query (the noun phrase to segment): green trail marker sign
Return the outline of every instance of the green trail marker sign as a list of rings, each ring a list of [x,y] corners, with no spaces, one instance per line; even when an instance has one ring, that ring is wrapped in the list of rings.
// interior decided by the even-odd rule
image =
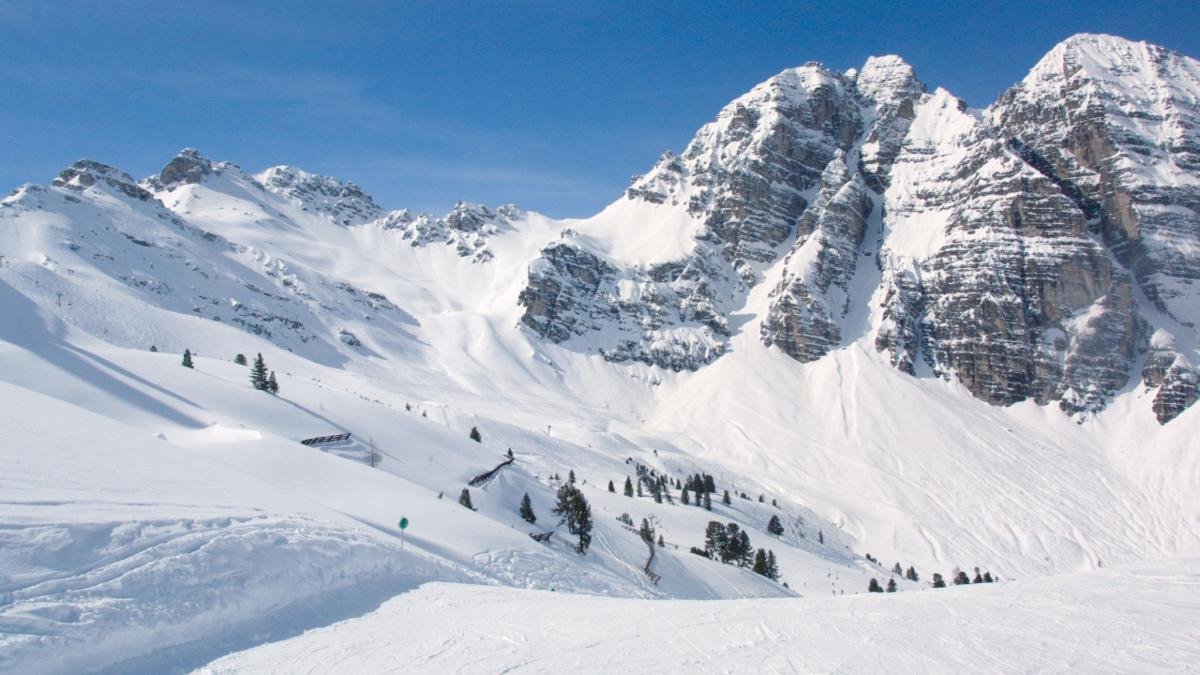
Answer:
[[[398,523],[398,525],[401,531],[400,544],[401,551],[403,550],[404,540],[404,532],[409,525],[409,521],[406,517],[402,516]]]

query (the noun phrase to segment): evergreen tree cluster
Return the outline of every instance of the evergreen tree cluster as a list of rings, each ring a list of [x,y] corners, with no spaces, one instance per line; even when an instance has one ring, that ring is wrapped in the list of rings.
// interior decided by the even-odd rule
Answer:
[[[570,533],[579,536],[576,551],[581,555],[585,553],[591,542],[592,518],[590,506],[586,500],[581,490],[575,486],[573,471],[571,475],[572,480],[562,484],[558,490],[556,504],[552,511],[559,519],[559,524],[566,524]]]
[[[887,592],[888,593],[895,593],[897,590],[897,585],[894,578],[889,579],[885,590],[879,583],[877,579],[871,578],[868,585],[868,592],[877,593]]]
[[[688,478],[682,486],[695,494],[712,493],[716,492],[715,482],[712,476],[707,474],[698,473]]]
[[[981,572],[980,568],[976,565],[973,577],[963,570],[956,567],[950,579],[954,585],[963,585],[987,583],[992,583],[997,580],[990,572]],[[945,578],[939,573],[932,574],[932,586],[935,588],[945,588],[947,584]],[[916,572],[910,567],[905,577],[914,581],[918,580]]]
[[[752,571],[774,581],[778,581],[780,574],[775,555],[772,551],[760,548],[756,552]]]
[[[741,567],[749,567],[753,564],[754,551],[748,533],[743,530],[735,523],[722,524],[717,521],[710,521],[706,529],[704,549],[709,557],[728,564],[735,564]]]
[[[273,394],[278,394],[279,388],[274,371],[269,371],[261,353],[258,353],[251,368],[250,377],[251,383],[255,390],[266,391]]]

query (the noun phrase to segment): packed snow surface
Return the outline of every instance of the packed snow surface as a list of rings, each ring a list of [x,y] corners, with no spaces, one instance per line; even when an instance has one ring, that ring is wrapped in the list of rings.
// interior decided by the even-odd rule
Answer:
[[[1200,662],[1200,626],[1178,618],[1200,616],[1200,560],[1190,558],[989,586],[967,586],[936,592],[829,598],[715,602],[595,599],[538,592],[437,583],[396,598],[367,615],[219,659],[198,673],[273,672],[306,673],[334,672],[617,672],[938,672],[1188,672]]]

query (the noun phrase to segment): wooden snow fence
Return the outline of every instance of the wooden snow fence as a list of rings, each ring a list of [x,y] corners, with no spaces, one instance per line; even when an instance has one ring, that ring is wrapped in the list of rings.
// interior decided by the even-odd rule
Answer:
[[[347,440],[351,437],[351,433],[343,433],[334,435],[315,437],[304,439],[299,441],[302,445],[309,446],[318,446],[330,444]]]

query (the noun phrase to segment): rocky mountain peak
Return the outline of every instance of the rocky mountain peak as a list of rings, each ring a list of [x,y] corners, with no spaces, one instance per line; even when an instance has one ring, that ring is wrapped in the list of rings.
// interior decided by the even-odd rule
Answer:
[[[105,186],[132,198],[144,201],[153,199],[152,194],[138,185],[131,176],[110,165],[88,159],[81,159],[64,169],[52,182],[52,186],[82,191],[92,187]]]
[[[1160,329],[1178,336],[1179,350],[1151,347],[1143,379],[1148,387],[1157,387],[1156,410],[1160,420],[1169,419],[1195,400],[1195,373],[1184,358],[1168,368],[1200,341],[1197,330],[1200,283],[1200,61],[1161,47],[1112,36],[1083,34],[1061,42],[990,109],[991,124],[1017,154],[1049,179],[1084,213],[1120,265],[1130,272],[1151,306],[1140,312]]]
[[[897,55],[870,56],[861,69],[857,70],[853,78],[859,92],[879,107],[889,104],[899,105],[906,101],[911,101],[927,91],[925,85],[918,79],[914,67]],[[911,109],[907,114],[911,117]]]
[[[214,172],[214,163],[194,148],[185,148],[163,168],[157,178],[157,185],[163,188],[170,189],[179,185],[200,183],[207,176]]]
[[[729,317],[770,269],[778,271],[759,330],[763,342],[800,361],[814,361],[862,334],[845,334],[850,308],[868,299],[853,282],[864,259],[873,259],[881,272],[871,338],[898,369],[957,379],[978,398],[1000,406],[1028,399],[1084,414],[1101,409],[1130,379],[1153,327],[1180,339],[1154,341],[1142,379],[1156,392],[1154,413],[1165,422],[1198,398],[1196,370],[1200,297],[1200,79],[1195,61],[1166,49],[1107,36],[1079,35],[1060,44],[988,112],[975,110],[943,88],[930,93],[910,65],[897,56],[872,57],[860,68],[840,75],[814,63],[783,71],[727,104],[678,157],[666,154],[627,190],[624,200],[645,204],[614,211],[650,222],[687,222],[696,237],[679,262],[627,266],[566,239],[543,248],[521,299],[524,326],[552,341],[597,351],[612,361],[640,361],[675,369],[701,367],[728,350]],[[666,221],[662,210],[687,213]],[[1135,282],[1153,307],[1143,307]]]
[[[860,168],[869,186],[878,193],[887,188],[889,172],[915,114],[915,108],[927,91],[925,85],[918,79],[914,68],[898,56],[889,55],[869,58],[861,69],[854,74],[854,83],[869,112],[870,121],[861,144]]]
[[[300,205],[303,210],[314,212],[328,217],[336,223],[343,225],[361,224],[381,217],[384,211],[374,202],[372,197],[364,192],[354,183],[312,173],[293,167],[282,165],[269,168],[255,177],[269,192],[281,195]]]

